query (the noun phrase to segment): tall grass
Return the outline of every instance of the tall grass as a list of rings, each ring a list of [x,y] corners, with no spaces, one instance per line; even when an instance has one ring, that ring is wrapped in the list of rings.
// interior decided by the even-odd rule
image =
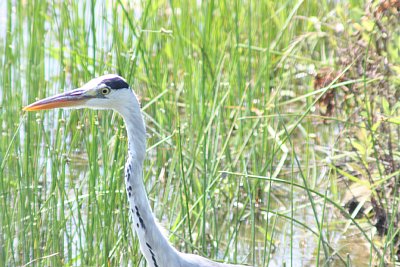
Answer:
[[[344,131],[354,131],[355,123],[345,116],[331,118],[319,115],[314,106],[328,91],[346,85],[366,85],[372,82],[367,76],[343,81],[339,79],[346,69],[328,85],[319,90],[312,89],[315,69],[333,65],[334,55],[331,39],[337,37],[328,24],[335,15],[338,22],[346,23],[351,18],[346,9],[360,10],[364,1],[341,2],[339,7],[332,2],[316,1],[157,1],[13,1],[9,0],[0,7],[6,10],[0,29],[6,31],[0,42],[2,68],[0,76],[1,110],[0,163],[0,266],[145,266],[137,240],[130,227],[127,201],[122,179],[127,145],[124,124],[119,116],[110,111],[60,110],[24,114],[20,108],[36,99],[78,86],[96,76],[106,73],[118,73],[126,78],[140,98],[148,132],[147,156],[143,178],[155,216],[165,228],[171,242],[181,251],[200,254],[216,260],[260,266],[339,265],[354,266],[376,263],[386,252],[395,258],[394,238],[398,232],[393,220],[382,252],[374,237],[375,231],[368,220],[357,220],[341,203],[345,190],[339,181],[352,176],[350,172],[343,172],[333,163],[343,157],[353,157],[352,151],[341,138]],[[318,32],[318,21],[325,30]],[[393,214],[398,212],[393,203]]]

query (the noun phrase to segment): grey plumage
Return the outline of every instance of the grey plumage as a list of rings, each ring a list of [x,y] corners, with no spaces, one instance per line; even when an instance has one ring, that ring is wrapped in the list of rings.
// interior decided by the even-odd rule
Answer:
[[[90,81],[80,88],[61,94],[38,101],[24,108],[24,110],[30,111],[63,107],[76,108],[112,109],[121,114],[125,122],[128,136],[128,155],[125,170],[125,178],[126,190],[133,222],[132,227],[137,234],[142,252],[150,267],[239,267],[239,265],[234,265],[215,262],[197,255],[181,253],[171,246],[167,239],[162,233],[152,213],[142,179],[143,171],[143,162],[145,157],[146,147],[146,134],[144,121],[141,112],[139,101],[134,93],[123,78],[117,75],[104,75]]]

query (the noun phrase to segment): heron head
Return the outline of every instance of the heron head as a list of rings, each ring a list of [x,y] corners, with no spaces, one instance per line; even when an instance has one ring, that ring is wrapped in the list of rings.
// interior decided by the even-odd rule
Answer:
[[[73,90],[37,101],[23,108],[23,110],[30,111],[58,108],[84,108],[86,107],[96,109],[111,109],[120,110],[127,101],[129,99],[135,96],[125,80],[125,79],[117,75],[112,74],[108,74],[93,79],[81,87]]]

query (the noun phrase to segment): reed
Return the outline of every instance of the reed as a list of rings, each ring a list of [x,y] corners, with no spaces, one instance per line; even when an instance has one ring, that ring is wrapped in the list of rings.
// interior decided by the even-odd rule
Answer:
[[[384,136],[378,134],[373,124],[377,106],[359,106],[364,123],[352,120],[354,110],[346,109],[329,116],[322,115],[315,109],[326,94],[344,86],[362,87],[366,95],[371,94],[368,87],[378,80],[365,75],[357,79],[340,80],[356,63],[351,61],[330,83],[315,91],[313,87],[315,71],[327,66],[335,66],[335,38],[340,39],[331,23],[346,23],[353,18],[346,10],[363,10],[363,1],[233,1],[71,1],[8,1],[0,4],[0,14],[5,14],[0,22],[0,58],[2,65],[0,76],[1,137],[0,144],[0,266],[145,266],[137,241],[130,227],[128,206],[123,181],[123,170],[127,148],[125,130],[121,118],[111,111],[59,110],[25,114],[21,108],[36,99],[79,86],[93,77],[106,73],[117,73],[125,77],[141,99],[148,135],[148,150],[143,177],[155,215],[166,228],[171,241],[178,250],[195,253],[218,260],[263,266],[336,265],[353,266],[378,263],[384,265],[383,255],[387,255],[390,262],[395,259],[398,231],[394,217],[389,219],[388,234],[377,243],[373,223],[368,218],[358,219],[342,205],[343,196],[348,189],[346,181],[355,181],[351,168],[374,160],[379,171],[384,161],[377,151],[369,153]],[[369,190],[393,177],[398,181],[399,173],[373,172],[374,181],[367,181]],[[391,215],[398,213],[398,194],[392,200],[384,200]],[[398,121],[390,122],[394,147],[398,147]],[[398,109],[392,106],[390,119],[398,117]],[[356,164],[341,166],[345,158],[351,158]],[[354,140],[360,142],[360,151],[354,151]],[[352,131],[355,139],[341,137]],[[366,137],[360,141],[357,136],[362,130]],[[376,105],[385,106],[385,98]],[[363,157],[361,147],[367,147]]]

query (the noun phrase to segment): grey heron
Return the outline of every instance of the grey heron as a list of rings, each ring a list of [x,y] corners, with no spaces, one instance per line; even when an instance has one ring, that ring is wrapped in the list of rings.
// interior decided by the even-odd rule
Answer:
[[[151,210],[143,182],[142,178],[143,170],[143,162],[145,157],[146,147],[146,135],[145,124],[142,116],[139,102],[135,94],[128,84],[125,79],[117,75],[109,74],[93,79],[81,87],[67,92],[43,99],[33,103],[23,108],[26,111],[32,111],[59,108],[79,108],[112,109],[118,112],[123,118],[126,126],[128,138],[128,155],[125,167],[125,178],[126,190],[130,206],[130,210],[132,217],[132,227],[138,236],[141,250],[147,261],[149,266],[156,267],[217,267],[240,266],[236,265],[215,262],[203,257],[197,255],[182,253],[176,250],[162,233]]]

